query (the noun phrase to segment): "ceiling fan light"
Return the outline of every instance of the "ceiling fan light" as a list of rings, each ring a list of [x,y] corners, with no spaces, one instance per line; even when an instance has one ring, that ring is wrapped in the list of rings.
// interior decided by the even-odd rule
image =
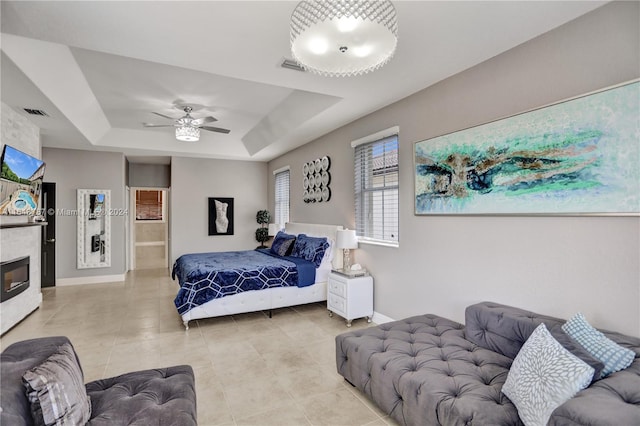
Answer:
[[[352,76],[364,74],[378,69],[390,61],[396,51],[398,26],[395,6],[388,0],[375,1],[365,0],[306,0],[298,3],[291,16],[290,25],[290,39],[292,56],[304,69],[325,76]],[[326,51],[323,50],[317,40],[326,40]]]
[[[199,140],[200,136],[200,129],[196,127],[190,126],[177,126],[175,132],[175,136],[177,140],[189,142],[194,142]]]

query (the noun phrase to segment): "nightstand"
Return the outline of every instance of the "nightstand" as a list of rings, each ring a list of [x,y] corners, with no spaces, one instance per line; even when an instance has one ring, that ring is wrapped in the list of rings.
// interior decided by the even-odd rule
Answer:
[[[335,271],[332,271],[329,276],[328,281],[327,308],[331,317],[335,313],[346,319],[347,327],[351,327],[352,320],[358,318],[367,317],[367,322],[371,322],[373,314],[373,278],[367,274],[363,276],[352,276]]]

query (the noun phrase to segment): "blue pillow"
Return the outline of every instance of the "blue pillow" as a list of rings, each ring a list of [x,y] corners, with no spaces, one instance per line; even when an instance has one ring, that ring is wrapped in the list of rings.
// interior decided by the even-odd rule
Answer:
[[[592,355],[576,341],[563,331],[560,325],[554,325],[549,331],[554,339],[560,343],[564,348],[594,369],[594,373],[591,381],[595,381],[600,379],[602,371],[604,368],[604,364],[598,359]]]
[[[602,333],[589,324],[586,319],[581,313],[578,313],[562,326],[562,330],[575,340],[588,352],[603,363],[604,367],[599,378],[604,378],[610,374],[625,369],[631,365],[635,357],[635,352],[619,345],[608,338]]]
[[[276,254],[280,256],[286,256],[290,254],[293,248],[296,236],[279,231],[276,236],[275,236],[270,249],[271,253]]]
[[[327,239],[323,237],[311,237],[304,234],[299,234],[295,241],[291,256],[302,258],[314,263],[316,268],[320,266],[326,250],[329,246]]]

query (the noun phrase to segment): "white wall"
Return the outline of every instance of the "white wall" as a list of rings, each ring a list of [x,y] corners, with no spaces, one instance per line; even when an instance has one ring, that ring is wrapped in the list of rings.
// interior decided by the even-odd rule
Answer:
[[[632,79],[640,77],[640,2],[614,2],[509,51],[343,127],[269,163],[269,172],[287,165],[291,166],[291,221],[333,223],[354,228],[353,185],[353,152],[349,142],[395,125],[400,126],[400,248],[363,245],[355,253],[356,260],[370,270],[375,280],[375,311],[395,319],[422,313],[433,313],[464,322],[464,308],[470,304],[486,300],[518,306],[538,312],[567,318],[579,310],[596,326],[640,336],[640,217],[565,217],[415,216],[413,201],[413,143],[480,124]],[[323,154],[331,156],[332,198],[328,203],[304,204],[302,200],[302,164]],[[269,207],[274,208],[273,177],[269,174]]]
[[[187,253],[244,250],[251,250],[260,244],[255,239],[255,231],[259,226],[256,221],[257,210],[268,209],[273,213],[273,207],[269,208],[267,202],[267,163],[255,162],[173,157],[171,164],[170,237],[170,266],[181,255]],[[223,197],[234,198],[234,235],[208,236],[208,197]]]
[[[42,301],[41,286],[41,227],[37,226],[32,227],[8,228],[0,230],[0,262],[8,261],[24,256],[30,256],[29,280],[30,284],[29,288],[22,293],[3,303],[0,307],[0,334],[4,333],[36,309]],[[19,114],[3,102],[1,108],[1,134],[0,151],[5,144],[7,144],[37,158],[41,158],[41,146],[39,129],[25,117]],[[3,224],[25,222],[27,217],[18,217],[4,216],[0,219]]]

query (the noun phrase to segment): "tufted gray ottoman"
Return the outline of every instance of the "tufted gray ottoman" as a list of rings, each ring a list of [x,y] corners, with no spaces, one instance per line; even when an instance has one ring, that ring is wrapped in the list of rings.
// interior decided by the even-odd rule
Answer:
[[[466,326],[435,315],[422,315],[365,329],[348,332],[336,337],[336,352],[337,370],[345,379],[363,392],[385,412],[402,425],[522,425],[515,406],[501,391],[513,359],[536,326],[543,322],[549,326],[564,323],[562,320],[491,302],[483,302],[466,308]],[[636,359],[630,367],[598,381],[555,410],[550,419],[550,425],[640,425],[640,339],[606,331],[607,337],[636,352]]]
[[[184,365],[166,368],[133,372],[116,377],[90,382],[85,386],[91,401],[91,418],[88,425],[152,425],[183,426],[196,425],[196,400],[194,375],[191,366]],[[1,390],[0,397],[0,424],[13,426],[33,425],[30,407],[21,378],[24,372],[40,364],[65,343],[70,341],[65,337],[60,336],[27,340],[12,344],[3,351],[0,357]]]
[[[479,347],[465,339],[463,325],[434,315],[423,315],[343,334],[336,337],[337,360],[338,372],[359,389],[369,396],[380,408],[401,424],[412,425],[474,424],[481,425],[521,425],[515,406],[500,391],[508,373],[512,360],[507,357]]]

